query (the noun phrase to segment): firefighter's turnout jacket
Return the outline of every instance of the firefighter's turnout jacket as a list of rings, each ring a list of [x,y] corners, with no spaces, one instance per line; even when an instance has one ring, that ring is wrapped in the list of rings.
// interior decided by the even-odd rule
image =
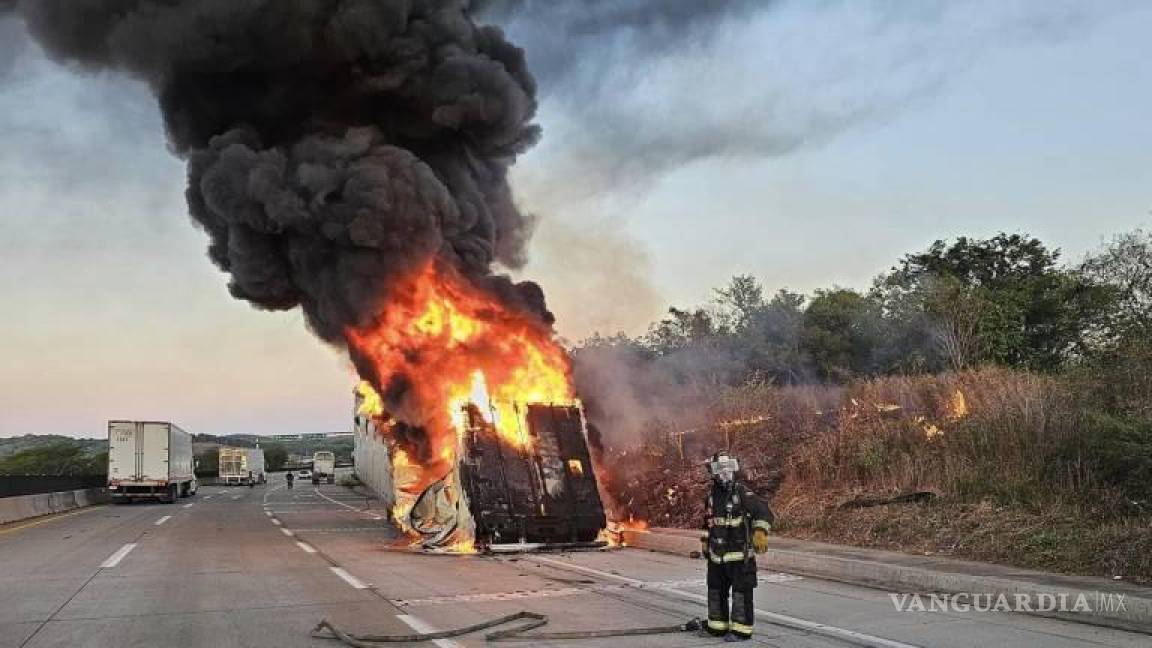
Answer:
[[[706,543],[705,553],[708,560],[708,600],[709,616],[706,628],[709,633],[716,635],[730,633],[746,638],[751,636],[754,617],[753,590],[756,586],[756,564],[751,536],[757,528],[769,532],[775,517],[766,503],[737,480],[728,485],[714,484],[707,500],[705,527],[707,531],[703,539]]]
[[[707,557],[711,563],[721,564],[747,561],[753,557],[752,536],[754,529],[761,528],[766,532],[770,531],[774,516],[766,503],[739,481],[735,481],[727,487],[714,483],[706,504]]]

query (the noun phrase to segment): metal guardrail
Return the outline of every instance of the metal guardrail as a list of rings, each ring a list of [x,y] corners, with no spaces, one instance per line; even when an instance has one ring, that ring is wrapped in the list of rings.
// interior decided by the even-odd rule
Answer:
[[[0,475],[0,498],[77,490],[102,487],[106,485],[107,477],[103,475],[59,476],[41,475]]]

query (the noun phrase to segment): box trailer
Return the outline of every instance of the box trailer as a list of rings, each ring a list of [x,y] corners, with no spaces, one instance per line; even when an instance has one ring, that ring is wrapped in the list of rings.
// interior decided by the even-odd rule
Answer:
[[[108,490],[114,501],[124,501],[136,499],[156,499],[171,504],[179,498],[194,495],[199,487],[194,474],[194,462],[191,436],[172,423],[147,421],[108,421]]]
[[[335,456],[333,452],[327,451],[318,451],[314,453],[311,474],[312,483],[317,486],[321,481],[325,481],[329,484],[335,483]]]
[[[257,448],[219,447],[219,469],[218,474],[220,483],[227,485],[252,485],[266,482],[264,450]]]

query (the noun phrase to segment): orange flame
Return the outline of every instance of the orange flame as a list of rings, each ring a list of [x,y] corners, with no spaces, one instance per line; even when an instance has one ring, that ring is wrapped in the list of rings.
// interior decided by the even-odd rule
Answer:
[[[610,521],[606,529],[601,530],[597,538],[598,541],[605,542],[612,547],[620,547],[627,546],[625,536],[625,532],[644,532],[649,529],[649,525],[647,521],[643,520],[637,520],[634,516],[630,516],[628,520],[624,521]]]
[[[416,495],[454,469],[470,404],[512,447],[527,448],[532,444],[527,432],[526,403],[574,403],[569,356],[554,338],[551,329],[529,314],[508,307],[496,298],[475,288],[454,270],[432,264],[395,284],[377,322],[372,325],[348,330],[345,335],[356,356],[370,360],[381,386],[391,386],[396,378],[404,378],[400,396],[390,399],[387,413],[381,396],[365,381],[357,389],[363,398],[359,414],[379,418],[393,418],[423,429],[428,443],[418,448],[398,449],[393,456],[394,480],[398,491]],[[395,519],[403,521],[408,511],[401,509]],[[386,435],[390,427],[380,426]]]

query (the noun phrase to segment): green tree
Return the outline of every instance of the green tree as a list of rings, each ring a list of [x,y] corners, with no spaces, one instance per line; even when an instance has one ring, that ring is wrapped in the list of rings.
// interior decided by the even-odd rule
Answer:
[[[667,355],[684,348],[707,343],[714,340],[717,334],[716,324],[712,316],[704,309],[684,310],[673,307],[669,309],[667,317],[652,325],[645,339],[645,344],[657,355]]]
[[[103,458],[86,453],[80,445],[73,442],[63,441],[43,445],[12,454],[0,461],[0,475],[38,475],[61,476],[97,475],[106,473],[107,455],[103,453]]]
[[[1152,233],[1138,229],[1132,232],[1119,235],[1104,249],[1084,261],[1078,269],[1079,273],[1089,280],[1113,288],[1116,298],[1108,330],[1101,341],[1106,344],[1113,344],[1125,339],[1146,339],[1152,335]]]
[[[720,318],[727,329],[736,332],[741,331],[748,326],[753,317],[766,306],[763,293],[763,289],[759,282],[751,275],[737,275],[732,278],[726,287],[714,290],[716,296],[715,300],[720,309]]]
[[[800,343],[800,332],[804,319],[804,309],[806,298],[802,295],[781,289],[771,300],[750,312],[745,325],[734,342],[744,353],[746,378],[763,378],[777,383],[792,384],[801,382],[806,378],[808,361]]]
[[[879,307],[871,300],[851,289],[817,290],[805,312],[800,331],[800,343],[818,376],[823,380],[845,381],[853,377],[873,373],[875,368],[876,351],[881,322]]]
[[[1112,291],[1081,274],[1060,268],[1058,250],[1049,250],[1040,240],[1021,235],[1003,233],[986,240],[961,237],[951,244],[938,240],[923,253],[906,255],[894,269],[877,279],[873,293],[895,328],[916,341],[929,369],[966,366],[988,362],[1053,371],[1071,358],[1084,356],[1110,307]]]
[[[289,453],[283,445],[279,444],[270,444],[263,447],[264,451],[266,470],[271,471],[278,471],[282,469],[287,462]]]

